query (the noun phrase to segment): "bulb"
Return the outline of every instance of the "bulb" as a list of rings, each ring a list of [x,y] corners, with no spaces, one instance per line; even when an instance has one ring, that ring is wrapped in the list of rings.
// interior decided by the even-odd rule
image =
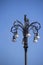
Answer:
[[[20,36],[17,34],[14,36],[17,38]]]
[[[38,42],[37,38],[36,40],[35,38],[34,42]]]
[[[38,42],[38,40],[35,36],[34,38],[34,42]]]
[[[12,41],[15,42],[16,40],[15,36],[14,35]]]
[[[35,37],[37,37],[38,40],[40,37],[39,35]]]
[[[39,33],[36,33],[36,38],[39,39],[40,38]]]
[[[29,32],[27,35],[26,33],[26,37],[30,37],[31,35]]]

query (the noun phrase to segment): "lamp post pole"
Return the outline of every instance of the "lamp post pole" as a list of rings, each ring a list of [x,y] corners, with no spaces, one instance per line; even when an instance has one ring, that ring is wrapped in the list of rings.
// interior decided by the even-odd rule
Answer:
[[[34,22],[33,21],[30,25],[29,19],[25,16],[27,15],[24,15],[24,25],[18,20],[16,20],[11,28],[11,32],[13,33],[13,39],[12,39],[14,43],[15,41],[18,36],[18,32],[19,26],[22,30],[23,36],[23,45],[25,46],[23,46],[25,53],[25,65],[27,65],[27,54],[28,42],[28,37],[30,37],[30,32],[29,34],[30,30],[33,30],[34,36],[34,42],[37,42],[38,38],[41,38],[39,36],[39,32],[38,32],[41,27],[40,23],[36,22],[38,21]]]
[[[24,40],[24,45],[25,57],[25,65],[27,65],[27,54],[28,42],[28,37],[26,37],[27,33],[28,33],[28,29],[26,23],[27,22],[26,19],[26,14],[24,17],[24,27],[23,34],[24,38],[23,42]]]

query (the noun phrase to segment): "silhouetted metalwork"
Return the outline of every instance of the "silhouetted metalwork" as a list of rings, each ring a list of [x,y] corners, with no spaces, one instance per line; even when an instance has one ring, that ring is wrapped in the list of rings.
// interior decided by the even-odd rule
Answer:
[[[13,34],[13,41],[15,41],[18,36],[18,29],[20,28],[23,34],[23,41],[24,47],[23,45],[25,52],[25,65],[27,65],[27,54],[28,42],[28,37],[30,36],[30,32],[29,34],[30,30],[33,30],[34,38],[34,42],[37,42],[38,38],[40,38],[39,35],[39,30],[41,27],[40,23],[36,21],[37,22],[34,22],[30,23],[28,17],[27,19],[26,15],[24,15],[24,25],[18,20],[14,21],[12,28],[11,26],[11,31]]]

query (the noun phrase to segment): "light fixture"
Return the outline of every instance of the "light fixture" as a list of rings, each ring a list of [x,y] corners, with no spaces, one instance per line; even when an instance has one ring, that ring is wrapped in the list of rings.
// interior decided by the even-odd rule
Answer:
[[[34,41],[35,43],[39,41],[38,40],[37,37],[34,37]]]
[[[32,34],[28,33],[27,32],[26,37],[30,37],[31,35]]]
[[[19,36],[16,30],[15,34],[15,38],[18,38]]]
[[[37,42],[40,37],[39,36],[38,32],[41,27],[40,23],[36,21],[37,22],[34,22],[30,23],[28,17],[27,19],[26,15],[24,15],[24,23],[23,25],[20,21],[16,20],[14,24],[11,28],[11,32],[14,34],[13,39],[14,43],[16,39],[18,36],[18,32],[17,34],[19,27],[21,29],[23,36],[23,42],[22,40],[24,50],[25,52],[25,65],[27,65],[27,54],[28,42],[28,37],[32,36],[31,35],[29,32],[31,31],[29,30],[33,30],[33,34],[35,35],[34,38],[34,42]]]
[[[35,32],[35,36],[38,40],[40,37],[38,31],[36,34]]]
[[[17,38],[20,36],[17,34],[14,36]]]
[[[40,37],[38,32],[36,35],[37,39],[41,38]]]
[[[12,41],[15,42],[16,40],[15,36],[13,36]]]

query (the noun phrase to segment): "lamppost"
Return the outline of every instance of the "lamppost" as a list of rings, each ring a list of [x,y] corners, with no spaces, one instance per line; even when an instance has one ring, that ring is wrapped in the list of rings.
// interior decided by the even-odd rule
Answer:
[[[18,32],[19,26],[22,30],[23,36],[23,42],[24,46],[23,46],[25,53],[25,65],[27,65],[27,54],[28,42],[28,38],[30,35],[29,31],[32,30],[33,30],[34,36],[34,42],[38,42],[36,41],[40,38],[39,35],[39,30],[41,27],[40,23],[36,22],[38,21],[34,22],[33,21],[30,25],[29,19],[25,16],[27,15],[24,15],[24,25],[18,20],[16,20],[11,28],[11,32],[13,33],[13,42],[15,42],[15,41],[18,36]]]

